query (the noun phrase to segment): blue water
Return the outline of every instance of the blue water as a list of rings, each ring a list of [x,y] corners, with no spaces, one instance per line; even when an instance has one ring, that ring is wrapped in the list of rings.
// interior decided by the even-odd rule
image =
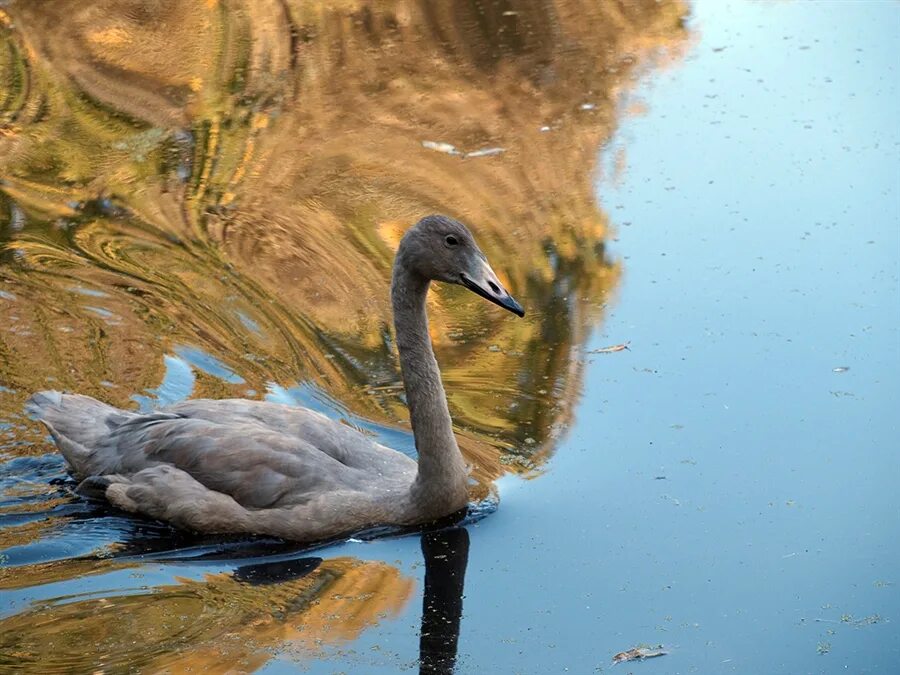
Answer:
[[[110,653],[71,648],[70,673],[84,667],[138,667],[178,652],[189,658],[210,648],[237,669],[269,673],[414,672],[427,651],[419,635],[451,640],[439,648],[456,657],[456,673],[586,673],[610,670],[614,654],[639,646],[665,648],[666,656],[615,667],[623,673],[896,673],[900,662],[900,452],[900,82],[900,4],[885,2],[748,3],[705,0],[692,5],[684,51],[645,65],[636,85],[619,87],[615,132],[596,158],[594,197],[614,232],[605,250],[623,275],[608,295],[587,300],[606,309],[584,343],[572,338],[573,358],[584,362],[573,418],[557,443],[549,433],[539,439],[553,457],[531,473],[499,478],[500,509],[438,535],[357,539],[308,551],[271,541],[206,541],[69,497],[62,459],[57,454],[15,455],[36,443],[15,410],[0,422],[11,494],[4,494],[2,525],[14,534],[2,557],[0,613],[9,630],[106,641]],[[312,407],[413,453],[409,430],[369,420],[314,381],[279,384],[222,360],[252,341],[229,343],[198,323],[195,342],[173,337],[160,369],[160,383],[127,394],[145,409],[209,391]],[[532,321],[542,321],[541,297],[565,307],[565,280],[516,290]],[[482,339],[480,318],[464,317],[455,329],[480,349],[506,350],[514,332]],[[181,623],[225,632],[164,644],[154,626]],[[493,372],[486,384],[463,370],[456,388],[495,387],[502,405],[509,383]],[[270,326],[242,311],[222,329],[262,335]],[[516,361],[521,381],[540,387],[541,357]],[[572,325],[540,325],[554,349],[576,331]],[[353,386],[397,386],[389,368]],[[467,344],[445,346],[440,358],[465,363]],[[154,611],[154,601],[200,597],[200,611],[188,603]],[[290,583],[305,575],[321,584],[316,594]],[[511,447],[532,419],[498,438]],[[32,646],[29,655],[55,655],[56,642]],[[322,614],[334,623],[324,639],[316,632]],[[339,593],[326,580],[356,580]],[[19,526],[43,527],[47,528],[17,539]],[[204,347],[204,338],[222,347],[217,358]],[[319,641],[298,647],[307,628]],[[16,564],[30,576],[19,587]],[[0,671],[15,657],[1,652]],[[147,634],[147,651],[132,647]],[[0,293],[10,303],[24,293]]]
[[[605,168],[621,148],[628,166],[618,177],[607,171],[597,179],[597,198],[612,214],[619,235],[613,251],[624,261],[624,278],[618,297],[587,350],[628,342],[631,350],[589,356],[577,418],[544,475],[533,481],[501,480],[501,510],[473,528],[459,650],[461,672],[582,673],[609,668],[611,655],[639,644],[667,646],[671,654],[634,666],[634,672],[699,673],[892,673],[900,662],[900,498],[895,486],[900,473],[897,411],[900,407],[900,145],[899,8],[894,3],[700,3],[691,19],[700,37],[684,62],[652,75],[634,95],[649,112],[626,118],[601,162]],[[413,606],[403,621],[378,627],[353,646],[358,655],[376,644],[412,658],[417,645],[409,630],[420,610]],[[366,556],[406,558],[417,544],[407,540],[369,544]],[[332,672],[330,660],[312,671]]]

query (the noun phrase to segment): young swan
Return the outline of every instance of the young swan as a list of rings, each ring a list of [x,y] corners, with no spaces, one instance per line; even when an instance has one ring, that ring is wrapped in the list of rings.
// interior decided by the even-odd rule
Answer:
[[[419,461],[377,443],[361,433],[307,409],[266,402],[243,400],[189,400],[146,415],[114,408],[89,397],[49,391],[33,395],[25,408],[44,424],[81,483],[78,490],[86,495],[103,496],[117,507],[197,532],[265,534],[299,541],[319,541],[378,525],[409,525],[426,522],[460,511],[467,503],[467,470],[455,439],[438,367],[430,342],[425,300],[431,280],[459,284],[521,317],[525,312],[503,287],[466,227],[452,218],[436,215],[423,218],[404,235],[395,258],[391,295],[399,356]]]

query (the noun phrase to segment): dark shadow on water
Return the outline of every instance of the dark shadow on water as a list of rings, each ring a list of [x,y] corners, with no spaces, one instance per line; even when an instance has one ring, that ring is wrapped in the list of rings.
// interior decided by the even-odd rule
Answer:
[[[40,551],[31,551],[28,544],[5,550],[12,565],[30,564],[50,559],[91,560],[97,558],[184,564],[205,564],[258,559],[261,563],[292,559],[299,555],[342,543],[350,539],[363,541],[412,535],[435,529],[476,522],[493,512],[497,505],[496,499],[491,498],[472,503],[465,509],[433,522],[409,527],[379,526],[320,541],[301,543],[270,537],[248,534],[206,534],[180,530],[166,523],[121,511],[102,500],[87,498],[82,493],[75,499],[52,505],[52,498],[61,498],[74,493],[75,482],[68,478],[53,479],[54,493],[38,495],[33,499],[36,509],[20,512],[0,513],[0,527],[21,526],[51,518],[59,519],[54,545],[40,547]],[[80,547],[97,548],[108,539],[116,544],[114,552],[71,554]],[[40,509],[41,502],[48,503],[49,508]]]
[[[267,562],[240,566],[234,571],[233,575],[236,580],[254,585],[261,585],[274,584],[301,578],[314,571],[322,562],[322,558],[312,557],[314,558],[301,558],[275,562]]]
[[[469,536],[466,528],[455,527],[447,529],[423,533],[421,545],[426,566],[420,638],[420,673],[435,673],[448,674],[454,671],[457,657],[458,641],[463,600],[464,584],[469,552]]]
[[[261,559],[261,564],[278,562],[273,559],[288,560],[301,553],[310,552],[346,542],[350,539],[361,541],[406,536],[421,533],[425,536],[433,532],[439,532],[444,528],[476,522],[496,509],[496,503],[488,505],[482,502],[430,523],[406,527],[392,526],[380,526],[318,542],[300,543],[274,538],[249,535],[206,535],[182,531],[160,522],[134,517],[134,528],[121,543],[121,547],[112,557],[119,559],[135,558],[182,564],[206,564],[231,560]]]

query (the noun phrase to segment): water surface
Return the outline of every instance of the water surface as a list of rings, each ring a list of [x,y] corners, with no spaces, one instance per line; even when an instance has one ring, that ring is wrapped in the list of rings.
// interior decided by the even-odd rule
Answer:
[[[632,667],[650,672],[890,672],[899,659],[900,549],[896,410],[900,401],[900,230],[897,53],[900,13],[893,3],[472,3],[171,3],[152,12],[128,1],[30,3],[14,0],[0,7],[0,448],[4,464],[0,518],[0,669],[51,672],[100,669],[373,672],[455,669],[459,672],[590,672],[611,667],[612,655],[638,645],[666,645],[670,654]],[[189,397],[247,396],[311,406],[412,453],[386,301],[392,251],[407,224],[435,210],[469,221],[487,254],[530,313],[520,322],[457,289],[439,289],[431,300],[433,334],[462,448],[473,467],[472,500],[500,493],[501,507],[484,518],[428,535],[353,540],[309,552],[273,541],[227,541],[189,536],[76,499],[62,462],[21,408],[31,390],[52,387],[83,391],[115,404],[147,409]],[[590,353],[627,342],[629,350]]]

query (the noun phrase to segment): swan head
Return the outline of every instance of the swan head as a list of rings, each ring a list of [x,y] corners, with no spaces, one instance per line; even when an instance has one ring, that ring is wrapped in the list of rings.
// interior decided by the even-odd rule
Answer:
[[[447,216],[432,215],[423,218],[406,232],[401,242],[397,257],[398,263],[427,279],[462,285],[480,296],[521,317],[525,314],[524,309],[503,286],[470,232],[463,224]]]

